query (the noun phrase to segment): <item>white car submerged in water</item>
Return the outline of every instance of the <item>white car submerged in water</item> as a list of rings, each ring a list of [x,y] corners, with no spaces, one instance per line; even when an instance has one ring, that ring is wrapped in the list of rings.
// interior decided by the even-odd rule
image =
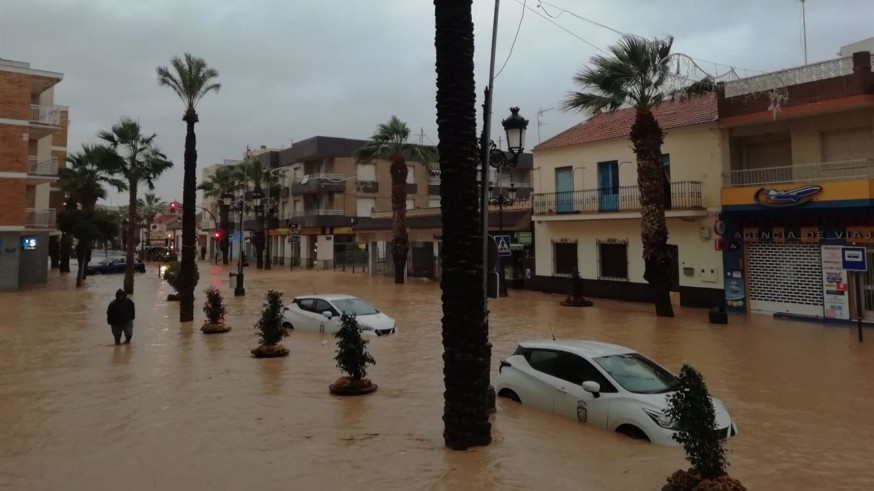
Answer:
[[[495,387],[497,395],[578,421],[662,445],[677,445],[672,437],[676,432],[676,423],[665,414],[668,396],[675,391],[679,383],[678,378],[659,365],[633,350],[618,345],[592,341],[570,340],[541,340],[520,343],[515,353],[501,362]],[[717,429],[721,439],[737,435],[737,427],[722,402],[713,397]]]
[[[397,324],[395,320],[376,309],[365,301],[353,296],[337,294],[324,294],[322,295],[308,295],[295,297],[285,312],[283,326],[290,329],[331,333],[337,332],[341,326],[340,318],[342,314],[355,314],[362,334],[370,336],[383,336],[397,333]]]

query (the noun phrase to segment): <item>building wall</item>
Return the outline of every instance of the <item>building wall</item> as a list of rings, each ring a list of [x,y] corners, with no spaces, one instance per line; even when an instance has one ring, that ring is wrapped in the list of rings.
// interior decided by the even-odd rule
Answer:
[[[19,285],[38,284],[47,282],[48,265],[47,261],[49,236],[48,232],[29,232],[20,236],[22,238],[28,236],[36,237],[37,241],[37,248],[33,250],[25,250],[20,248],[20,239],[18,244],[19,250],[19,272],[18,279]]]
[[[26,74],[14,72],[0,71],[0,118],[27,121],[30,116],[31,84],[31,76]]]
[[[18,289],[20,236],[18,233],[6,233],[0,232],[0,292],[5,291],[14,291]]]
[[[555,168],[569,166],[582,169],[574,171],[574,190],[596,189],[598,185],[598,162],[619,160],[619,186],[637,186],[636,158],[627,137],[607,140],[540,151],[535,151],[533,179],[535,193],[555,193]],[[701,181],[704,207],[709,208],[718,207],[722,178],[723,137],[715,122],[691,127],[666,130],[661,152],[670,155],[671,181]]]

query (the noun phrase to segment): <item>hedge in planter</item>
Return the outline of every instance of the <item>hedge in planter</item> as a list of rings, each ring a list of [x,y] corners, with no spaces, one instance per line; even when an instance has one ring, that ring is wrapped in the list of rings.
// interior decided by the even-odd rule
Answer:
[[[747,491],[739,481],[728,476],[725,469],[728,465],[724,449],[717,433],[715,413],[711,397],[701,374],[688,365],[684,365],[679,374],[680,388],[668,397],[667,415],[677,422],[680,429],[672,438],[683,445],[688,460],[693,466],[687,471],[679,470],[669,477],[662,491]]]
[[[177,261],[172,261],[168,263],[163,275],[163,279],[177,292],[174,294],[169,294],[167,297],[167,301],[178,301],[178,278],[181,266],[181,263]],[[194,266],[194,284],[196,285],[199,280],[199,273],[196,263]]]
[[[334,358],[340,371],[346,375],[340,378],[334,383],[329,386],[330,393],[341,395],[359,395],[371,393],[377,389],[377,385],[366,378],[366,370],[368,365],[375,364],[373,357],[368,353],[366,347],[369,342],[362,337],[359,325],[354,315],[345,314],[341,315],[341,329],[334,335],[337,339],[337,350]]]
[[[569,294],[567,298],[559,304],[563,306],[585,307],[593,305],[593,302],[583,297],[583,281],[578,271],[574,270],[570,283]]]
[[[250,351],[256,358],[288,356],[289,351],[285,346],[279,343],[288,334],[282,325],[283,321],[284,306],[282,300],[282,292],[271,289],[268,290],[267,299],[262,308],[261,317],[255,326],[259,333],[259,339],[261,344],[256,348]]]
[[[226,311],[221,293],[216,287],[210,287],[205,291],[207,298],[203,310],[206,315],[206,319],[201,328],[201,331],[207,334],[225,333],[231,330],[231,327],[226,324],[224,317]]]

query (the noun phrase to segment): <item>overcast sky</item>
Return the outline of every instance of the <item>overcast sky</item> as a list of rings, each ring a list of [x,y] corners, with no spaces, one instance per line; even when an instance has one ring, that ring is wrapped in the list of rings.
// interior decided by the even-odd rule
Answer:
[[[96,140],[96,131],[110,128],[123,114],[138,118],[146,131],[158,133],[157,143],[176,165],[157,181],[158,194],[166,200],[181,199],[184,132],[182,104],[169,89],[157,86],[154,68],[187,51],[206,59],[220,74],[221,92],[207,96],[198,107],[198,167],[241,156],[247,146],[288,147],[292,141],[322,135],[364,139],[394,113],[417,133],[423,128],[426,142],[436,142],[433,3],[423,0],[0,0],[0,58],[31,62],[32,67],[66,74],[56,89],[55,103],[70,106],[69,151]],[[648,36],[674,35],[675,50],[703,60],[701,65],[710,72],[728,70],[730,66],[769,71],[803,64],[800,0],[645,0],[530,0],[511,57],[495,82],[494,139],[500,135],[500,122],[516,104],[530,121],[526,148],[538,142],[537,112],[542,108],[540,138],[544,140],[582,120],[582,116],[550,109],[572,88],[571,77],[597,50],[553,23],[603,49],[617,39],[619,34],[576,18],[573,13],[622,31]],[[806,2],[809,61],[833,58],[841,45],[874,36],[869,24],[874,15],[873,0],[810,0]],[[487,78],[494,1],[474,1],[477,94],[481,94]],[[523,11],[522,0],[501,1],[497,50],[498,69],[506,60]]]

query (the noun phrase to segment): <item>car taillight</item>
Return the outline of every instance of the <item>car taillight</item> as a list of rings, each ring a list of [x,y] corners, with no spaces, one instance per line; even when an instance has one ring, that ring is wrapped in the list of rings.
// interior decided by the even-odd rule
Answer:
[[[499,369],[499,373],[501,373],[502,369],[505,367],[512,367],[511,363],[505,360],[501,360],[500,363]]]

